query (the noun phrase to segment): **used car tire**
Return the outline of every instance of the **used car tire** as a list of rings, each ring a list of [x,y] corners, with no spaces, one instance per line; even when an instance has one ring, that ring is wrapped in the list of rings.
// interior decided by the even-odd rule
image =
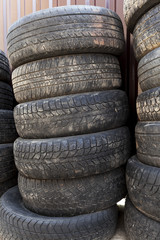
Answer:
[[[121,167],[108,172],[103,174],[95,175],[87,177],[71,179],[53,180],[43,180],[33,179],[27,178],[19,174],[18,183],[19,189],[25,205],[28,209],[32,211],[42,215],[59,217],[62,216],[72,216],[100,211],[108,208],[116,204],[120,200],[125,197],[126,193],[125,176],[123,167]]]
[[[126,163],[126,162],[130,156],[130,136],[129,131],[127,127],[122,127],[120,128],[92,134],[89,134],[59,138],[41,139],[26,139],[18,138],[14,143],[14,155],[15,163],[19,172],[23,175],[29,178],[44,179],[62,179],[82,177],[97,174],[103,173],[111,170],[117,168]]]
[[[142,91],[145,91],[149,89],[155,88],[160,86],[160,51],[160,47],[159,47],[150,52],[141,59],[138,65],[138,80]]]
[[[160,167],[160,121],[156,122],[138,122],[136,126],[135,133],[136,137],[137,153],[138,159],[142,162],[149,165],[157,167]]]
[[[13,92],[11,87],[6,83],[0,81],[0,109],[13,110]]]
[[[5,54],[1,49],[0,51],[0,81],[5,81],[3,82],[11,83],[11,73],[9,65],[9,62]]]
[[[126,169],[126,181],[129,197],[130,199],[137,209],[147,216],[157,221],[160,221],[160,217],[159,198],[160,176],[160,168],[150,166],[143,163],[139,162],[136,156],[134,156],[128,161]]]
[[[81,240],[109,240],[114,235],[117,223],[118,214],[116,205],[110,208],[102,211],[89,214],[66,218],[64,217],[47,217],[35,214],[24,207],[22,199],[16,186],[5,193],[2,197],[0,203],[0,236],[1,240],[26,240],[28,239],[33,240],[37,239],[42,240],[64,240],[68,239]]]
[[[17,176],[14,176],[14,177],[4,181],[5,182],[0,182],[0,197],[9,189],[15,186],[16,184],[17,186]]]
[[[25,64],[15,69],[12,74],[12,79],[14,92],[16,100],[20,103],[34,100],[72,94],[104,90],[115,89],[121,87],[121,75],[119,63],[117,57],[111,55],[105,54],[96,54],[89,53],[85,54],[68,55],[49,58],[36,61]]]
[[[67,6],[63,7],[53,8],[36,12],[28,16],[26,16],[12,25],[9,30],[7,38],[8,46],[8,53],[10,61],[14,69],[19,66],[27,62],[50,57],[70,54],[75,53],[109,53],[114,55],[118,55],[122,53],[124,49],[124,36],[122,23],[118,15],[109,9],[91,6]]]
[[[110,90],[106,91],[80,94],[64,96],[40,100],[24,103],[17,105],[14,109],[14,117],[17,131],[20,137],[25,138],[48,138],[84,134],[102,131],[119,127],[125,125],[128,117],[128,101],[127,96],[125,92],[120,90]]]

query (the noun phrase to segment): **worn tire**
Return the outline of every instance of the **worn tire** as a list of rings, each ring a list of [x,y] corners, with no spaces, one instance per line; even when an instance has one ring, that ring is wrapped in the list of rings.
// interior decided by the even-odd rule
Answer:
[[[160,87],[155,88],[151,89],[150,89],[140,94],[137,98],[137,102],[136,106],[137,108],[137,112],[139,120],[144,121],[160,121]]]
[[[13,72],[12,77],[13,87],[16,99],[18,103],[25,102],[40,99],[71,94],[113,89],[119,88],[121,85],[121,75],[120,68],[118,60],[115,56],[104,54],[77,54],[75,55],[69,55],[56,57],[45,59],[40,60],[25,64],[17,68]]]
[[[158,5],[156,6],[151,9],[145,14],[143,16],[138,22],[135,27],[134,29],[133,36],[134,40],[133,41],[133,45],[136,59],[139,61],[139,60],[151,51],[155,49],[156,48],[160,47],[160,40],[159,42],[160,36],[160,20],[159,22],[160,16],[160,4],[156,4]]]
[[[14,157],[17,168],[20,173],[25,176],[30,178],[43,179],[62,179],[82,177],[97,174],[103,173],[111,170],[117,168],[122,165],[127,161],[130,156],[130,136],[129,131],[127,127],[117,128],[119,129],[110,130],[93,134],[81,135],[70,137],[57,138],[49,139],[40,139],[36,140],[28,139],[27,140],[19,138],[15,141],[14,146]]]
[[[155,88],[160,86],[160,51],[160,47],[159,47],[150,52],[141,59],[138,65],[138,78],[140,86],[143,92],[149,89]]]
[[[129,159],[126,170],[126,181],[129,197],[130,199],[137,209],[149,217],[155,220],[160,221],[160,213],[159,202],[160,194],[159,190],[160,186],[160,168],[150,166],[139,162],[136,156],[135,156],[130,159]]]
[[[149,165],[157,167],[160,167],[160,121],[158,122],[138,122],[136,126],[135,133],[136,137],[137,153],[138,159],[142,162]]]
[[[125,21],[127,26],[128,30],[132,33],[137,22],[146,12],[160,2],[158,1],[160,0],[124,0],[124,4],[123,9]]]
[[[4,52],[0,50],[0,81],[5,81],[3,82],[11,83],[11,73],[9,65],[9,62]]]
[[[0,82],[0,109],[13,110],[13,95],[12,88],[7,84],[3,82]]]
[[[135,207],[127,197],[124,214],[124,221],[126,233],[129,240],[145,240],[143,239],[152,240],[159,240],[160,238],[160,222],[153,220],[150,218],[149,218],[136,209]]]
[[[91,6],[66,6],[64,7],[54,8],[36,12],[23,18],[15,23],[10,27],[7,39],[8,45],[8,53],[10,61],[14,69],[19,66],[27,62],[50,57],[76,53],[109,53],[114,55],[118,55],[122,53],[124,49],[124,37],[122,24],[120,19],[116,13],[108,9]]]
[[[16,184],[17,186],[17,176],[14,176],[14,177],[7,180],[3,182],[0,182],[0,197],[9,189],[15,186]]]
[[[36,213],[48,216],[73,216],[81,214],[85,214],[99,211],[110,207],[114,205],[126,195],[126,190],[124,168],[121,167],[106,173],[87,177],[82,178],[55,180],[43,180],[33,179],[27,178],[19,174],[19,181],[18,179],[19,189],[24,203],[27,208]]]
[[[13,115],[13,111],[7,110],[0,110],[0,144],[6,143],[10,143],[14,142],[14,140],[18,137],[15,126]]]
[[[128,117],[128,100],[125,92],[118,90],[107,90],[109,91],[95,92],[91,93],[79,94],[53,98],[34,101],[21,104],[17,105],[14,110],[14,117],[17,130],[20,137],[25,138],[48,138],[75,135],[83,134],[102,131],[113,128],[119,127],[125,125]]]
[[[14,163],[13,148],[13,144],[0,144],[0,182],[3,182],[11,178],[12,178],[17,175],[17,171]]]
[[[23,204],[22,200],[17,187],[14,187],[5,193],[2,197],[0,203],[0,239],[3,240],[38,240],[36,239],[43,240],[71,240],[69,239],[78,240],[109,240],[114,234],[116,228],[117,222],[117,207],[115,206],[103,211],[90,214],[77,216],[68,218],[62,217],[47,217],[38,215],[26,209]]]

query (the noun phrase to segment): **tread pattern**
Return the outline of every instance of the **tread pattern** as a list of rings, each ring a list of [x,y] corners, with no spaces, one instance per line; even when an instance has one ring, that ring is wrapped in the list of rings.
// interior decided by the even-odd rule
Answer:
[[[124,13],[125,21],[130,32],[132,33],[137,22],[149,9],[153,7],[160,2],[158,1],[160,0],[124,0],[124,4],[123,11]]]
[[[64,7],[54,8],[37,12],[26,17],[12,25],[7,38],[8,42],[8,48],[9,58],[14,69],[24,63],[44,58],[65,55],[75,53],[87,53],[91,52],[98,53],[109,53],[114,55],[118,55],[123,52],[124,46],[124,37],[122,24],[120,19],[117,14],[108,9],[90,6],[70,6]]]
[[[160,190],[160,169],[156,167],[152,167],[142,163],[138,161],[137,157],[133,156],[128,162],[126,170],[126,181],[129,197],[136,208],[149,217],[155,220],[160,221],[160,210],[159,206]]]
[[[119,127],[125,125],[128,117],[128,100],[125,92],[118,90],[109,90],[107,91],[79,94],[53,98],[34,101],[17,105],[14,110],[14,117],[17,130],[20,137],[25,138],[49,138],[62,136],[75,135],[86,133],[96,132],[102,131],[113,128]]]
[[[7,84],[3,82],[0,82],[0,109],[4,109],[13,110],[13,95],[12,88]]]
[[[14,187],[4,194],[0,202],[0,236],[1,240],[21,240],[19,239],[28,240],[33,240],[37,239],[44,240],[68,240],[72,239],[77,240],[109,240],[114,234],[116,227],[118,215],[116,205],[106,210],[101,211],[90,214],[77,216],[69,218],[61,217],[47,217],[35,214],[36,213],[31,212],[24,207],[22,200],[17,187]]]
[[[160,121],[160,87],[156,87],[158,88],[151,89],[144,92],[140,94],[137,98],[137,105],[136,103],[137,108],[137,112],[139,120],[144,121]]]
[[[48,139],[37,140],[27,139],[27,140],[19,138],[15,141],[14,146],[14,155],[15,161],[17,168],[21,174],[25,176],[30,178],[43,179],[60,179],[74,178],[103,173],[109,171],[122,165],[127,161],[130,155],[130,136],[129,131],[127,127],[123,127],[117,129],[91,134],[68,137]]]
[[[13,150],[13,145],[12,143],[10,144],[0,144],[0,183],[5,181],[11,178],[12,178],[17,175],[17,171],[14,163]]]
[[[160,123],[159,121],[157,122],[138,122],[135,131],[136,139],[137,151],[137,155],[139,160],[144,163],[152,166],[159,167],[160,167]]]
[[[159,240],[160,238],[160,222],[155,221],[150,218],[149,218],[136,209],[129,199],[130,198],[127,198],[124,215],[124,219],[126,234],[127,234],[129,239],[132,240],[155,240]]]
[[[148,53],[156,48],[160,47],[160,40],[159,42],[160,36],[160,4],[156,4],[158,5],[154,7],[145,14],[143,16],[138,22],[135,27],[133,34],[133,39],[134,37],[133,44],[134,50],[136,58],[138,61]]]
[[[160,48],[157,48],[150,52],[141,59],[138,65],[138,78],[140,86],[143,92],[149,89],[155,88],[160,86],[160,67],[159,69],[160,63]]]
[[[60,216],[73,216],[77,215],[90,213],[99,211],[111,207],[124,197],[125,197],[126,193],[125,179],[124,168],[121,167],[106,173],[82,178],[69,179],[61,180],[43,180],[33,179],[27,178],[19,174],[18,184],[20,192],[22,196],[25,206],[32,211],[42,215],[59,217]]]
[[[103,90],[115,89],[121,87],[121,75],[119,63],[117,57],[111,55],[105,54],[79,54],[75,55],[71,55],[61,56],[39,60],[25,64],[17,68],[13,72],[12,77],[13,87],[16,100],[20,103],[40,99],[85,92],[89,92]]]
[[[6,143],[10,143],[14,142],[14,140],[18,137],[17,132],[15,126],[13,115],[13,111],[7,110],[0,110],[0,144]]]
[[[0,50],[0,81],[5,81],[3,82],[11,83],[11,73],[9,65],[9,61],[8,61],[7,57],[6,57],[4,52]]]

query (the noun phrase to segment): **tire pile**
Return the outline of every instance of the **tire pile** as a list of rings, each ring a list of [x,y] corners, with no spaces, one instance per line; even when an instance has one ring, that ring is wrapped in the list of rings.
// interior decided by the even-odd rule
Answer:
[[[8,60],[3,51],[0,50],[0,196],[7,190],[17,184],[17,171],[14,163],[13,150],[13,144],[14,140],[18,137],[15,126],[14,122],[13,113],[13,93],[12,89],[10,85],[11,81],[11,74]]]
[[[129,129],[125,126],[128,115],[128,102],[126,94],[121,90],[117,90],[121,85],[121,76],[119,63],[116,55],[122,54],[124,47],[124,40],[122,24],[120,18],[113,12],[105,8],[85,6],[74,6],[70,7],[60,7],[38,12],[24,18],[17,22],[10,28],[8,36],[8,47],[9,57],[14,70],[12,76],[15,98],[20,104],[15,107],[14,116],[17,130],[20,137],[14,142],[14,152],[15,162],[19,172],[18,188],[13,188],[3,195],[0,205],[0,215],[1,219],[0,232],[1,240],[35,239],[56,240],[106,240],[111,238],[115,232],[117,221],[117,210],[116,203],[126,195],[124,166],[130,155],[130,142]]]
[[[124,7],[124,12],[127,24],[130,31],[133,32],[133,42],[136,59],[139,61],[138,68],[139,83],[143,92],[137,97],[137,112],[139,120],[135,129],[137,152],[137,156],[133,156],[128,162],[126,173],[126,178],[129,197],[127,200],[125,214],[125,226],[129,239],[134,240],[143,240],[145,239],[156,240],[160,239],[160,189],[160,111],[160,4],[159,0],[149,1],[151,0],[141,0],[135,1],[125,0]]]

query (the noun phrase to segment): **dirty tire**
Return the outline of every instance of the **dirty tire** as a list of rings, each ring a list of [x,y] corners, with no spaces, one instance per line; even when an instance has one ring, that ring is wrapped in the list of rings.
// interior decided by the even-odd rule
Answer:
[[[133,34],[133,39],[134,37],[133,44],[134,50],[136,59],[139,61],[139,60],[151,51],[155,49],[156,48],[160,47],[160,40],[159,42],[160,36],[160,4],[158,4],[158,5],[149,10],[146,14],[143,15],[143,16],[138,22],[135,27]]]
[[[74,55],[69,55],[50,58],[40,60],[28,63],[21,66],[17,68],[13,71],[12,78],[14,92],[16,100],[20,103],[35,100],[78,93],[105,90],[115,89],[121,87],[121,75],[119,63],[117,57],[111,55],[105,54],[78,54]]]
[[[160,222],[154,220],[146,216],[139,211],[135,207],[127,197],[124,214],[124,221],[126,233],[128,235],[128,239],[131,240],[145,240],[143,239],[152,240],[159,240],[160,238]]]
[[[5,81],[3,82],[11,83],[11,73],[9,65],[9,62],[4,52],[0,50],[0,81]]]
[[[17,176],[17,171],[14,163],[13,150],[13,144],[11,143],[9,144],[0,144],[0,183],[5,181],[11,178],[13,178],[16,174]]]
[[[10,143],[14,142],[14,140],[18,137],[15,126],[13,115],[13,111],[7,110],[0,110],[0,144],[6,143]]]
[[[160,195],[159,191],[160,185],[160,168],[150,166],[139,162],[136,156],[133,156],[128,162],[126,170],[126,181],[129,197],[130,199],[137,209],[149,217],[155,220],[160,221],[160,214],[159,201]]]
[[[149,89],[155,88],[160,86],[160,51],[160,47],[159,47],[150,52],[141,59],[138,65],[138,78],[140,86],[143,92]]]
[[[0,81],[0,109],[12,110],[13,108],[13,94],[12,89],[9,85],[5,83]]]
[[[16,186],[5,193],[1,199],[0,204],[0,215],[1,219],[0,226],[0,236],[1,240],[33,240],[37,239],[44,240],[71,240],[69,239],[78,240],[108,240],[114,235],[116,228],[118,215],[116,205],[106,210],[85,215],[82,215],[68,218],[62,217],[47,217],[38,215],[26,209],[23,204],[22,199]]]
[[[15,186],[16,184],[17,186],[17,176],[14,176],[14,177],[7,180],[3,182],[0,182],[0,197],[9,189]]]
[[[34,101],[21,104],[17,105],[14,110],[14,117],[17,130],[20,137],[25,138],[47,138],[58,137],[83,134],[102,131],[110,129],[119,127],[125,125],[128,117],[128,101],[126,93],[120,90],[107,90],[109,91],[95,92],[91,93],[79,94],[53,98]]]
[[[135,133],[136,137],[137,153],[138,159],[142,162],[149,165],[157,167],[160,167],[160,121],[156,122],[138,122],[136,126]]]
[[[81,178],[70,179],[60,180],[43,180],[33,179],[27,178],[19,174],[19,179],[18,181],[20,192],[22,196],[25,206],[32,211],[42,215],[59,217],[57,216],[72,216],[94,212],[109,208],[115,204],[120,200],[126,195],[126,190],[124,168],[121,167],[106,173],[87,177]]]
[[[160,87],[155,88],[151,89],[150,89],[140,94],[137,98],[137,102],[136,106],[137,108],[137,112],[139,120],[144,121],[160,121]]]
[[[30,178],[43,179],[63,179],[81,177],[97,174],[103,173],[119,167],[120,166],[126,163],[126,162],[130,156],[130,136],[129,131],[127,127],[123,127],[117,129],[91,134],[68,137],[48,139],[38,139],[38,140],[18,138],[14,143],[14,157],[17,168],[20,173],[25,176]]]
[[[10,61],[14,69],[23,64],[32,61],[45,58],[64,55],[75,53],[107,53],[115,55],[118,55],[122,53],[124,49],[124,36],[122,24],[120,19],[116,13],[108,9],[90,6],[67,6],[63,7],[49,9],[37,12],[25,17],[11,26],[7,37],[8,47],[8,53]]]
[[[123,9],[125,20],[128,30],[132,33],[136,24],[138,21],[146,12],[160,2],[158,1],[160,0],[124,0],[124,7]]]

